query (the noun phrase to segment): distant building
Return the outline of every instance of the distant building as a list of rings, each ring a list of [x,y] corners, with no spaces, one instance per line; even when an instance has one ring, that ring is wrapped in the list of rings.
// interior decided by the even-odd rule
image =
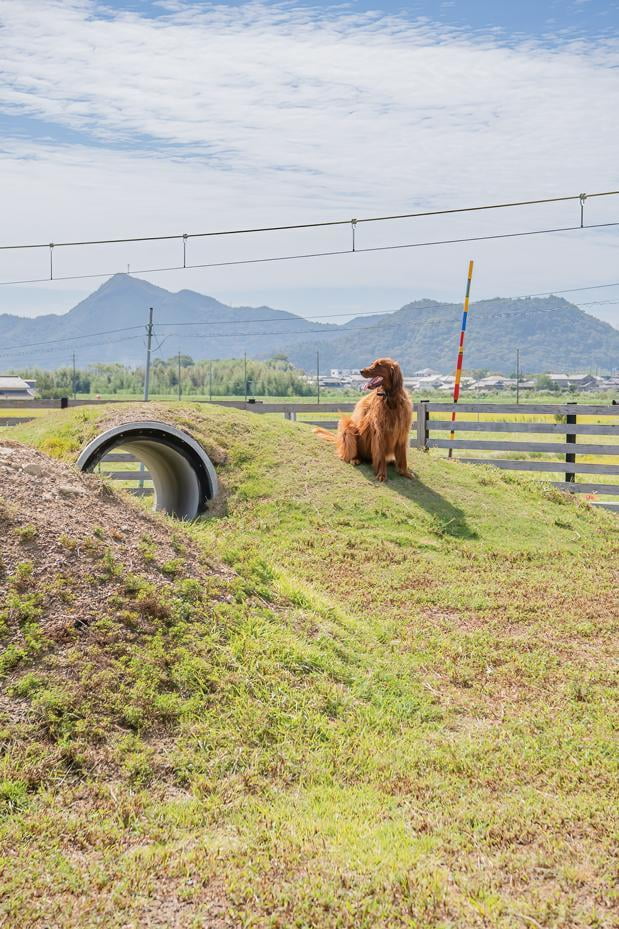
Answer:
[[[588,374],[556,374],[550,373],[546,376],[553,382],[553,384],[559,387],[581,387],[588,386],[595,381],[595,376]]]
[[[492,375],[485,378],[483,378],[470,384],[470,389],[475,390],[484,390],[493,391],[514,388],[516,385],[516,380],[499,375]]]
[[[586,391],[593,391],[601,389],[607,389],[606,385],[613,378],[601,377],[591,374],[555,374],[551,373],[546,375],[555,387],[562,389],[569,389],[571,388]]]
[[[30,400],[34,399],[35,393],[34,387],[36,382],[31,380],[27,381],[18,376],[12,375],[0,375],[0,399],[7,400]]]
[[[404,380],[405,386],[410,389],[414,390],[433,389],[437,388],[443,384],[444,378],[440,375],[419,375],[421,376],[405,377]]]
[[[344,379],[352,377],[354,375],[359,375],[359,369],[330,369],[330,377],[337,379]]]
[[[595,389],[602,390],[612,390],[619,391],[619,377],[596,377],[597,385]]]
[[[435,376],[438,376],[434,370],[430,368],[425,368],[418,371],[413,372],[413,377],[416,378]]]

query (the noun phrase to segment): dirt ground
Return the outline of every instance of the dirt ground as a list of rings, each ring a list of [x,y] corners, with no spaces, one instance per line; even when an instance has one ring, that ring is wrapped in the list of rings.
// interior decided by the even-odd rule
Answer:
[[[39,599],[38,607],[44,614],[38,619],[46,636],[58,640],[71,630],[85,627],[105,613],[118,585],[132,572],[157,584],[166,584],[182,568],[183,577],[204,578],[208,575],[225,573],[222,569],[206,562],[203,555],[190,549],[186,534],[181,540],[170,521],[114,489],[94,474],[82,474],[72,467],[25,446],[6,440],[0,443],[0,603],[7,599],[9,577],[22,596],[44,588],[45,596]],[[17,622],[11,632],[19,640],[20,630]]]

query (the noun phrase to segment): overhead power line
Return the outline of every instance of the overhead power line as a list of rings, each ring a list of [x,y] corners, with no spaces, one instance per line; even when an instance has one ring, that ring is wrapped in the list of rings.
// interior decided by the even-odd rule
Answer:
[[[56,345],[48,347],[44,345],[36,349],[36,352],[32,353],[29,347],[25,349],[22,345],[19,350],[15,348],[15,354],[20,357],[27,356],[33,354],[37,357],[42,354],[64,353],[66,349],[64,345]],[[121,339],[116,339],[100,341],[89,343],[84,343],[79,346],[80,350],[97,347],[104,345],[121,344],[138,339],[143,339],[141,334],[136,336],[128,336]],[[0,353],[0,357],[5,358],[13,354],[13,348],[3,349]]]
[[[343,226],[417,218],[457,214],[572,201],[579,201],[582,207],[587,199],[619,195],[619,189],[588,194],[584,193],[555,197],[524,200],[438,210],[422,211],[358,218],[331,220],[309,223],[298,223],[274,226],[263,226],[191,233],[183,233],[84,240],[6,245],[0,246],[0,250],[12,250],[87,246],[175,240],[180,241],[196,238],[249,234],[338,226]]]
[[[619,221],[613,222],[529,230],[518,232],[427,241],[381,246],[354,248],[247,259],[242,259],[205,263],[150,267],[133,270],[132,274],[144,274],[238,266],[327,257],[350,255],[466,243],[507,239],[539,235],[615,227],[619,226]],[[52,276],[8,281],[0,281],[0,286],[11,286],[60,281],[68,281],[107,278],[123,272],[115,271],[88,274]]]
[[[46,346],[55,343],[65,343],[74,341],[78,339],[88,338],[140,329],[144,329],[144,325],[133,325],[135,326],[126,327],[67,337],[52,339],[42,340],[38,342],[33,342],[25,343],[16,346],[12,346],[10,350],[15,349],[24,348],[28,349],[42,345]]]

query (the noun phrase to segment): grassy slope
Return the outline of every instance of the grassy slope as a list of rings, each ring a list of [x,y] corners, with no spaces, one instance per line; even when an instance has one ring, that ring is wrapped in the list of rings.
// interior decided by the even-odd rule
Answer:
[[[35,669],[42,682],[20,688],[36,710],[30,722],[14,725],[5,776],[29,786],[23,802],[7,803],[4,868],[13,852],[9,926],[287,926],[424,927],[613,926],[612,849],[614,755],[611,656],[619,608],[617,576],[619,521],[564,496],[504,474],[413,456],[419,480],[376,486],[367,470],[347,467],[300,425],[268,421],[251,414],[170,406],[158,413],[228,453],[219,473],[227,491],[227,514],[186,528],[199,544],[237,569],[230,601],[202,602],[189,620],[176,605],[161,628],[124,644],[120,621],[112,616],[113,659],[98,686],[111,700],[84,700],[103,642],[68,657],[74,684],[67,686],[59,668]],[[77,449],[106,414],[102,409],[55,416],[11,433],[63,457]],[[91,731],[114,731],[112,760],[97,768]],[[40,707],[54,693],[60,723],[50,727]],[[121,682],[127,711],[119,717],[115,695]],[[86,758],[81,767],[62,760],[64,754]]]

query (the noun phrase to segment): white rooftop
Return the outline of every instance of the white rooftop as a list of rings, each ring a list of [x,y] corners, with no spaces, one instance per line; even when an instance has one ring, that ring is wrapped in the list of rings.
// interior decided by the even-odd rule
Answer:
[[[15,390],[30,390],[30,385],[19,376],[9,375],[0,375],[0,390],[12,389]]]

